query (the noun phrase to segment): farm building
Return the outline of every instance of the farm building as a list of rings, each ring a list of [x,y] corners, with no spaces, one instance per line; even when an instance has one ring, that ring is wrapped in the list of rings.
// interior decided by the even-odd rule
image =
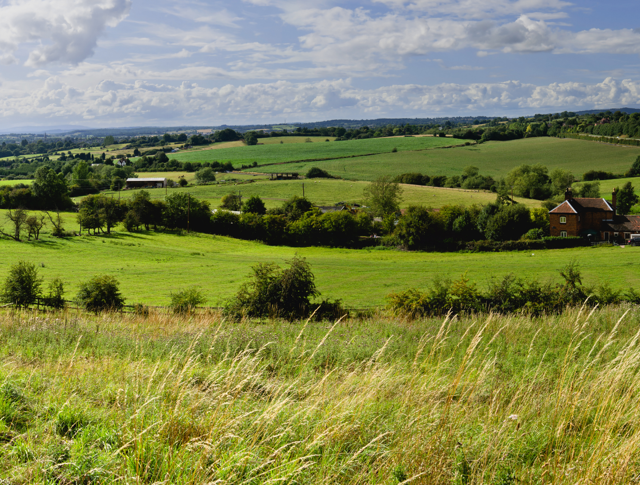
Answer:
[[[125,189],[155,188],[165,188],[167,185],[167,178],[127,178]]]
[[[629,241],[632,234],[640,234],[640,216],[624,216],[616,214],[617,191],[613,191],[611,202],[601,198],[574,198],[570,187],[565,191],[565,201],[550,211],[550,235],[558,237],[585,237],[595,241],[609,241],[622,242]]]

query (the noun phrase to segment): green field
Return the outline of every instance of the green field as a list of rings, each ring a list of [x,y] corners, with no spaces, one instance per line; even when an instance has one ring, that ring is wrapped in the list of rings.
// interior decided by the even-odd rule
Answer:
[[[396,138],[386,138],[355,140],[335,142],[305,143],[300,140],[291,140],[282,144],[275,138],[269,140],[275,143],[253,146],[245,146],[181,152],[170,155],[170,158],[185,162],[203,162],[207,161],[232,162],[234,166],[251,165],[254,161],[261,165],[269,163],[278,163],[299,160],[319,159],[350,156],[358,156],[366,154],[391,152],[394,147],[399,151],[421,150],[460,143],[460,140],[453,140],[449,138],[423,137],[400,137]],[[290,171],[295,171],[286,165],[279,170]]]
[[[616,173],[625,173],[640,154],[640,148],[609,145],[585,141],[543,137],[501,142],[488,142],[480,145],[423,151],[405,151],[357,158],[286,164],[286,169],[281,166],[273,166],[259,167],[251,170],[263,172],[273,172],[284,171],[304,173],[313,166],[326,170],[333,175],[352,180],[373,180],[382,175],[396,175],[404,173],[415,172],[431,175],[460,175],[465,167],[471,165],[479,167],[482,174],[498,178],[503,176],[514,167],[524,164],[541,164],[547,166],[550,171],[556,168],[568,169],[579,179],[587,170],[604,170]]]
[[[32,180],[0,180],[0,186],[12,186],[20,184],[30,185],[34,181]]]
[[[260,196],[268,208],[279,206],[282,202],[294,196],[302,196],[304,183],[304,195],[314,204],[323,206],[335,204],[339,202],[364,204],[363,190],[369,182],[326,179],[289,180],[271,181],[249,175],[231,173],[220,174],[219,181],[229,179],[229,182],[209,185],[168,189],[167,193],[186,192],[197,198],[209,201],[213,207],[218,207],[221,197],[230,193],[240,193],[243,197]],[[408,185],[402,185],[404,193],[401,207],[412,205],[422,205],[434,208],[439,208],[445,205],[458,204],[467,206],[475,204],[487,204],[496,200],[496,194],[486,191],[476,191]],[[136,190],[123,190],[120,194],[106,191],[105,194],[127,199],[135,194]],[[152,198],[161,199],[165,198],[165,190],[152,188],[149,192]],[[516,198],[517,201],[531,207],[540,207],[539,201],[528,199]],[[257,180],[253,183],[237,183],[232,180]],[[141,177],[157,176],[158,174],[139,173]],[[177,177],[167,173],[173,179],[177,181]]]
[[[141,302],[154,305],[167,305],[171,291],[193,285],[201,286],[210,305],[219,305],[233,295],[256,263],[274,261],[281,264],[297,254],[308,259],[316,276],[318,287],[324,297],[343,299],[346,305],[359,308],[383,305],[387,294],[411,287],[425,288],[436,278],[450,277],[457,280],[463,273],[483,287],[493,277],[513,273],[523,277],[560,281],[557,271],[572,260],[578,261],[582,267],[585,283],[609,282],[614,288],[640,287],[640,248],[611,247],[500,253],[437,253],[403,252],[392,250],[352,250],[311,247],[307,248],[273,247],[258,243],[208,235],[184,235],[120,232],[111,236],[85,236],[59,240],[45,235],[40,242],[16,242],[0,239],[0,267],[5,268],[19,260],[33,261],[46,281],[60,275],[67,284],[68,297],[74,297],[79,283],[97,274],[113,274],[120,281],[123,294],[129,303]],[[78,229],[70,214],[67,230]]]
[[[632,178],[627,178],[606,180],[600,181],[600,195],[610,201],[613,189],[617,187],[620,188],[627,182],[631,182],[635,190],[636,194],[640,195],[640,177],[630,177]]]

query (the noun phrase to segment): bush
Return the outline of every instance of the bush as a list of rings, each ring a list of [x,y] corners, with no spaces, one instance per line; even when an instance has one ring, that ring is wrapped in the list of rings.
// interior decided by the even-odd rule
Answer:
[[[88,311],[96,313],[103,311],[118,311],[122,309],[124,301],[119,290],[119,284],[115,277],[107,275],[97,275],[87,282],[81,284],[77,297],[78,303]]]
[[[309,179],[314,178],[335,178],[326,171],[322,169],[315,167],[311,167],[308,171],[305,176],[305,177]]]
[[[524,240],[541,240],[544,236],[545,238],[545,231],[539,228],[533,228],[528,231],[523,237]]]
[[[241,209],[241,200],[240,196],[233,194],[227,194],[221,198],[221,203],[220,207],[227,210],[240,211]]]
[[[197,306],[206,302],[206,299],[197,287],[187,288],[170,294],[171,300],[170,307],[175,314],[189,314],[194,312]]]
[[[63,309],[65,305],[64,294],[64,284],[61,278],[56,278],[50,282],[47,295],[44,299],[44,305],[57,309]]]
[[[200,170],[195,173],[196,180],[198,184],[205,184],[216,181],[215,173],[213,169],[209,167],[207,167]]]
[[[34,304],[41,293],[41,289],[42,279],[38,276],[36,267],[33,263],[22,261],[11,266],[3,289],[3,300],[8,303],[16,306],[20,308]]]
[[[315,285],[314,276],[310,269],[309,263],[304,259],[296,256],[289,262],[289,268],[282,269],[274,263],[262,263],[253,267],[252,279],[241,287],[238,293],[226,306],[225,313],[233,318],[252,317],[263,317],[293,319],[307,316],[314,310],[308,299],[319,295]]]
[[[251,196],[248,200],[243,203],[242,208],[243,212],[257,214],[262,215],[266,214],[266,208],[264,203],[260,197],[256,196]]]

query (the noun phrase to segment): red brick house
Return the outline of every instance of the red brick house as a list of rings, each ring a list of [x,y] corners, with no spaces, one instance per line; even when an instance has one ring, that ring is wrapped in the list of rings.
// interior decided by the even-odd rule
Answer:
[[[624,242],[629,240],[632,234],[640,234],[640,216],[620,216],[616,214],[616,206],[617,192],[613,191],[611,203],[603,198],[573,198],[572,191],[569,187],[565,193],[565,201],[549,212],[550,222],[550,235],[558,237],[586,237],[594,241],[611,241]]]

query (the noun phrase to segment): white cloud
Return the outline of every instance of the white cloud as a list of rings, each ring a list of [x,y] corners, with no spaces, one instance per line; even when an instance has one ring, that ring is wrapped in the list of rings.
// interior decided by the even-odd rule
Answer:
[[[31,50],[26,65],[34,67],[53,62],[77,63],[93,55],[99,37],[107,27],[113,27],[126,17],[131,6],[131,0],[10,0],[0,8],[0,51],[14,53],[22,43],[30,46]]]
[[[372,89],[355,88],[349,80],[296,83],[281,81],[264,84],[228,85],[217,88],[206,88],[191,82],[184,82],[177,86],[139,81],[132,83],[101,82],[89,89],[79,90],[53,76],[35,90],[19,90],[9,86],[0,93],[0,119],[40,115],[41,120],[61,121],[81,118],[101,124],[120,124],[157,122],[166,125],[188,122],[201,123],[243,123],[278,120],[282,118],[308,120],[345,116],[354,117],[410,116],[421,117],[458,113],[502,114],[507,111],[537,111],[636,105],[640,104],[640,82],[606,79],[598,84],[558,83],[542,86],[515,81],[477,84],[397,85]]]

